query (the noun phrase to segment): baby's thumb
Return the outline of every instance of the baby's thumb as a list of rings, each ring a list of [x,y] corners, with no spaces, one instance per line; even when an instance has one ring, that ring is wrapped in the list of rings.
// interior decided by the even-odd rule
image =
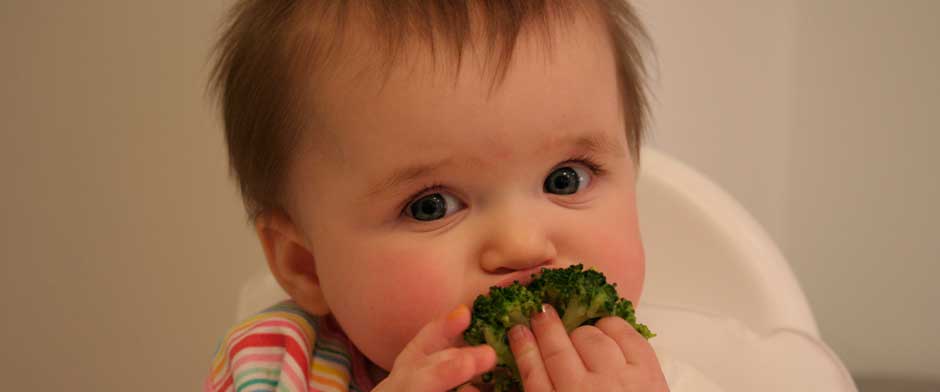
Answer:
[[[456,308],[445,316],[435,320],[425,325],[405,348],[399,356],[398,360],[413,361],[422,358],[439,351],[455,346],[456,338],[469,326],[470,320],[470,311],[466,305],[461,304]]]

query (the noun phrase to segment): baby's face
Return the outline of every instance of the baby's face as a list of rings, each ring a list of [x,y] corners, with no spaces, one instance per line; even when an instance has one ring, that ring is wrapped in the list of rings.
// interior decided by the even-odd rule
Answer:
[[[635,170],[628,148],[612,50],[601,26],[580,21],[563,32],[554,44],[554,57],[546,57],[540,42],[523,39],[516,48],[507,78],[489,96],[490,78],[480,65],[482,57],[469,52],[456,79],[451,69],[434,71],[428,54],[393,72],[381,90],[381,80],[339,78],[319,91],[322,122],[316,136],[302,142],[290,178],[294,222],[301,227],[315,259],[317,273],[331,312],[358,348],[377,365],[389,370],[396,356],[423,325],[462,304],[469,305],[492,286],[523,280],[543,267],[559,268],[580,262],[604,272],[626,299],[639,300],[644,274],[644,260],[635,207]]]

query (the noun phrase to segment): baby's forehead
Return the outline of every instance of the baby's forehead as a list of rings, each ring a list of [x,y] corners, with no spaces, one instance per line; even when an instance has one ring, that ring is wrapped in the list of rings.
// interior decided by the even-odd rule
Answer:
[[[468,52],[458,73],[443,72],[429,56],[409,58],[409,63],[381,76],[339,77],[323,81],[318,88],[318,121],[313,133],[323,132],[322,142],[334,152],[343,151],[348,145],[367,146],[407,141],[413,154],[432,152],[440,146],[455,142],[458,146],[484,144],[488,149],[513,148],[521,145],[538,146],[566,136],[566,132],[587,130],[578,127],[591,127],[591,114],[603,113],[609,117],[622,118],[615,60],[604,40],[588,39],[600,30],[588,25],[555,42],[554,50],[566,54],[546,57],[538,41],[522,41],[516,48],[513,63],[496,86],[482,54]]]
[[[408,131],[396,127],[402,124],[419,124],[444,131],[458,122],[468,131],[474,131],[470,124],[477,123],[480,129],[502,126],[481,120],[527,116],[552,120],[544,114],[559,111],[561,106],[583,106],[587,102],[566,102],[568,98],[577,99],[573,93],[587,86],[601,74],[608,79],[600,85],[611,86],[616,84],[614,55],[603,25],[583,17],[555,27],[552,37],[534,27],[519,31],[509,54],[492,51],[471,42],[457,57],[440,46],[429,45],[418,33],[412,32],[413,43],[402,42],[395,57],[387,57],[382,49],[386,44],[373,27],[350,27],[348,43],[334,60],[335,72],[312,83],[311,93],[317,119],[313,132],[321,151],[334,158],[348,156],[345,145],[375,142],[389,135]],[[427,151],[436,141],[431,137],[426,146],[416,146],[415,154]],[[506,141],[490,140],[489,144],[495,148]],[[536,138],[511,143],[535,143]],[[538,124],[545,130],[554,124]],[[548,133],[535,136],[553,137]],[[502,75],[499,66],[504,67]]]

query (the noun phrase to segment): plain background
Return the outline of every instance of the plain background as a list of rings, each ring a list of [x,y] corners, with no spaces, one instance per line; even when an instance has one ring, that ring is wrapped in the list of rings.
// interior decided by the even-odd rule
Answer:
[[[6,389],[133,390],[198,389],[217,340],[233,321],[234,295],[240,282],[263,266],[262,255],[229,179],[218,119],[204,92],[209,48],[227,1],[126,1],[39,2],[7,0],[0,4],[0,73],[4,81],[0,93],[0,249],[1,371]],[[860,380],[861,391],[897,390],[898,383],[940,386],[940,319],[935,302],[940,296],[940,206],[940,159],[934,150],[940,147],[940,26],[940,2],[929,0],[882,1],[816,0],[707,1],[645,0],[637,4],[653,35],[658,55],[654,133],[649,142],[702,170],[731,192],[764,224],[791,262],[815,310],[824,337]]]

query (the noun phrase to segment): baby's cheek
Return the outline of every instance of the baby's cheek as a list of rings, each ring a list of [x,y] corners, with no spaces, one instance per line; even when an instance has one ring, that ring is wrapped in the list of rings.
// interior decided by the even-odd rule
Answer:
[[[452,281],[453,277],[444,270],[431,264],[420,265],[414,258],[406,258],[397,263],[390,257],[388,265],[398,268],[378,267],[373,272],[377,278],[373,292],[373,302],[379,305],[375,308],[376,319],[370,321],[369,336],[379,338],[372,340],[375,346],[370,349],[374,355],[373,361],[384,368],[389,369],[397,355],[427,323],[447,313],[457,302],[459,297],[452,288],[461,286]]]
[[[635,303],[639,301],[642,292],[645,273],[645,258],[642,243],[636,229],[620,227],[616,229],[595,231],[599,234],[592,236],[589,249],[593,249],[591,260],[585,259],[585,262],[595,265],[604,272],[609,281],[617,284],[618,294],[623,297],[629,299]]]
[[[382,295],[379,299],[383,311],[396,319],[388,326],[395,327],[395,331],[407,331],[409,326],[422,325],[431,319],[438,313],[447,311],[447,305],[452,297],[448,291],[448,280],[436,277],[431,274],[423,274],[421,275],[391,275],[386,282],[386,286],[382,291],[387,295]]]

